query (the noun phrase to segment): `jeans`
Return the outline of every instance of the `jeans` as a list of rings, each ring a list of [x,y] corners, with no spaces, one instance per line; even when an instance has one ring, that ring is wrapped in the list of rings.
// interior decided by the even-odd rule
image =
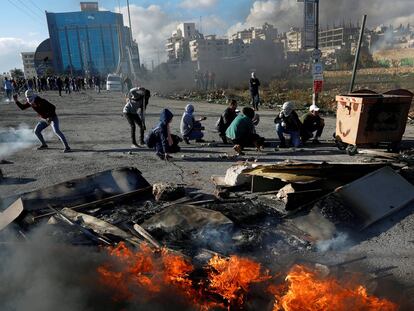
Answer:
[[[137,144],[136,139],[136,126],[137,124],[140,128],[140,143],[143,144],[144,144],[144,130],[143,123],[141,119],[138,114],[124,113],[124,115],[126,118],[131,128],[131,136],[132,144]]]
[[[198,140],[203,138],[204,137],[204,133],[202,131],[203,128],[200,122],[195,122],[192,130],[186,135],[184,137],[191,141],[192,140]]]
[[[277,124],[276,127],[276,131],[280,141],[282,145],[286,145],[286,141],[283,134],[289,134],[291,139],[291,143],[292,143],[294,147],[299,147],[301,144],[300,136],[300,132],[299,131],[295,131],[287,130],[279,124]]]
[[[259,102],[260,104],[260,99],[259,94],[251,94],[252,99],[252,103],[253,109],[257,111],[258,110]]]
[[[34,131],[36,136],[42,144],[42,145],[46,145],[46,143],[41,132],[50,125],[52,126],[53,131],[58,137],[59,138],[66,149],[70,147],[69,146],[66,139],[64,135],[60,130],[59,125],[59,121],[57,116],[54,117],[49,119],[50,123],[44,120],[40,121],[36,126]]]
[[[301,138],[303,143],[307,141],[311,138],[313,137],[316,138],[316,139],[321,137],[324,128],[324,124],[322,123],[318,124],[317,124],[311,127],[305,128],[305,125],[302,129],[301,134]],[[315,136],[314,136],[313,132],[316,132]]]
[[[6,95],[9,101],[11,101],[12,97],[12,90],[11,89],[7,89],[5,90],[6,94]]]

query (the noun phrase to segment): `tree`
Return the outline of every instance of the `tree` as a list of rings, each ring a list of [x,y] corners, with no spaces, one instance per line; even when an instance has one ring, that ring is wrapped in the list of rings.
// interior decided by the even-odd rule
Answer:
[[[10,74],[12,78],[17,80],[23,78],[24,78],[24,73],[21,69],[15,68],[11,70],[10,69]]]

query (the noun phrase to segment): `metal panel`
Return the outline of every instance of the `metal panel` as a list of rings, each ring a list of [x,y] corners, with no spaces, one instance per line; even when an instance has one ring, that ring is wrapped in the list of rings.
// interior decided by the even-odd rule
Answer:
[[[347,205],[360,217],[363,222],[363,228],[368,226],[398,211],[414,200],[414,186],[398,174],[392,169],[388,167],[384,167],[337,190],[337,192]]]

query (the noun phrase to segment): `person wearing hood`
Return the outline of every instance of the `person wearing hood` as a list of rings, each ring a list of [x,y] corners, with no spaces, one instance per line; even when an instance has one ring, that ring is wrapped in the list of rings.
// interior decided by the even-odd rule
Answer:
[[[173,118],[173,113],[167,109],[163,109],[160,115],[160,121],[156,127],[152,129],[146,138],[145,142],[149,148],[155,149],[157,155],[160,159],[164,160],[168,160],[172,158],[170,155],[172,153],[176,153],[180,151],[180,147],[178,146],[180,139],[178,136],[171,134],[171,130],[170,126]]]
[[[231,124],[226,131],[226,136],[234,145],[233,149],[240,155],[244,155],[243,150],[246,147],[253,146],[259,150],[263,148],[265,140],[256,133],[255,126],[252,121],[255,115],[255,113],[253,109],[249,107],[244,107],[241,114],[238,115]]]
[[[71,150],[64,135],[60,130],[59,125],[59,121],[58,117],[56,113],[56,107],[48,101],[36,95],[33,90],[30,89],[25,92],[26,102],[27,103],[23,104],[18,100],[18,94],[14,95],[13,98],[16,104],[21,110],[25,110],[31,107],[32,109],[36,111],[42,120],[38,122],[36,126],[34,131],[41,144],[37,149],[40,150],[47,149],[48,147],[41,132],[51,124],[53,131],[60,140],[64,146],[63,152],[70,152]]]
[[[219,133],[219,135],[222,140],[224,144],[225,144],[229,143],[227,142],[226,131],[233,121],[237,116],[237,101],[233,99],[232,100],[228,100],[228,106],[221,116],[220,117],[216,124],[216,129]]]
[[[320,108],[314,104],[309,107],[309,112],[302,117],[302,121],[303,125],[301,131],[301,139],[304,144],[307,141],[311,138],[313,138],[313,144],[320,144],[319,139],[321,137],[325,124],[324,119],[320,117],[319,112]]]
[[[205,116],[197,120],[195,119],[193,114],[194,112],[194,107],[192,104],[188,104],[186,107],[181,120],[180,127],[180,131],[184,141],[189,145],[189,141],[194,140],[197,142],[204,142],[203,138],[204,136],[203,132],[204,128],[201,124],[201,121],[207,120]]]
[[[280,142],[279,148],[287,148],[286,140],[283,134],[289,134],[291,139],[291,144],[296,148],[301,145],[300,134],[302,124],[293,106],[293,102],[285,102],[282,107],[282,110],[276,118],[275,120],[276,126],[276,131],[279,138]]]
[[[257,78],[255,72],[252,72],[251,75],[249,86],[251,97],[253,109],[258,112],[258,108],[260,101],[259,91],[260,83],[259,79]]]

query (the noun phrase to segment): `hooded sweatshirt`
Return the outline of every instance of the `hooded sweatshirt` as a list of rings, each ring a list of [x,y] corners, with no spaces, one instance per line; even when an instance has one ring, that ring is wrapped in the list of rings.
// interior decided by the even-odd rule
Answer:
[[[173,117],[173,115],[171,111],[167,109],[163,109],[160,115],[160,121],[158,125],[153,130],[154,134],[157,136],[157,140],[161,142],[163,148],[164,154],[168,153],[168,149],[171,143],[171,136],[169,127],[169,123],[170,123]]]
[[[35,95],[33,101],[32,99],[30,103],[28,100],[25,104],[23,104],[18,101],[16,101],[16,105],[22,110],[28,109],[28,108],[32,107],[38,114],[41,118],[46,119],[56,117],[56,107],[45,99]]]
[[[192,130],[194,126],[194,122],[195,122],[193,115],[194,111],[194,106],[190,104],[188,104],[185,109],[185,111],[182,117],[180,125],[180,131],[183,137],[189,135]]]

